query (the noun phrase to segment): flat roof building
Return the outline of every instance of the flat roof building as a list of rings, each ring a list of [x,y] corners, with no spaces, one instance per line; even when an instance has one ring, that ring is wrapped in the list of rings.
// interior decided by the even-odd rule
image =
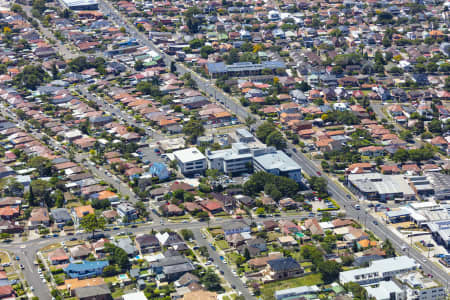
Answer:
[[[185,174],[203,173],[207,167],[207,163],[206,158],[197,148],[193,147],[194,148],[189,148],[173,152],[175,158],[182,173]]]
[[[415,260],[406,256],[401,256],[380,260],[376,260],[371,262],[369,267],[346,271],[339,274],[339,279],[341,284],[345,284],[350,282],[354,282],[363,285],[367,285],[380,282],[384,280],[388,280],[399,274],[409,272],[417,269],[418,265]]]
[[[267,172],[279,176],[283,176],[291,178],[297,182],[301,182],[302,177],[301,170],[300,166],[292,159],[281,150],[277,150],[272,147],[267,147],[269,148],[259,150],[254,152],[254,159],[253,161],[255,170]]]
[[[450,199],[450,175],[438,173],[439,172],[429,172],[428,174],[427,172],[427,177],[431,184],[434,189],[434,197],[438,200],[445,200]]]
[[[427,223],[427,225],[431,232],[433,237],[436,241],[438,243],[444,246],[445,248],[450,249],[450,221],[448,218],[447,220],[437,221]]]
[[[206,155],[208,160],[208,167],[211,169],[216,169],[222,172],[227,173],[235,173],[248,171],[251,167],[253,160],[253,155],[251,150],[246,144],[242,143],[233,143],[231,149],[226,149],[214,151],[208,151]]]
[[[446,299],[446,292],[444,287],[433,279],[425,277],[419,272],[409,272],[411,273],[402,274],[397,276],[397,280],[401,282],[406,288],[406,295],[408,299],[427,300],[442,300]]]
[[[68,9],[73,10],[98,10],[98,1],[96,0],[60,0],[61,4]]]
[[[314,295],[318,294],[321,290],[315,285],[311,285],[313,286],[301,286],[293,288],[275,291],[274,295],[276,300],[295,299],[298,297],[306,295]]]
[[[214,63],[210,63],[206,64],[207,72],[208,70],[209,75],[215,78],[223,75],[236,76],[243,76],[260,75],[263,70],[269,70],[274,71],[277,69],[285,69],[286,65],[281,61],[264,61],[259,64],[255,64],[251,62],[240,62],[228,65],[222,62]]]
[[[393,281],[380,281],[376,287],[366,286],[365,288],[367,292],[369,297],[373,297],[377,300],[393,300],[391,299],[400,300],[406,300],[406,292]]]
[[[392,200],[399,198],[406,200],[415,200],[415,193],[403,175],[388,175],[377,173],[365,173],[361,174],[348,174],[348,186],[355,192],[365,197],[369,200],[378,200],[383,201]]]

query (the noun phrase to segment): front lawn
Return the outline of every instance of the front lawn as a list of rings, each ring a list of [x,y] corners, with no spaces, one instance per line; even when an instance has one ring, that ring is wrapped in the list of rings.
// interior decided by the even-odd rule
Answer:
[[[230,247],[228,243],[224,240],[219,240],[215,242],[217,243],[216,244],[220,249],[225,250],[229,249]]]
[[[0,262],[3,263],[9,263],[10,261],[10,259],[8,253],[4,251],[1,251],[0,254]]]
[[[321,278],[321,274],[317,273],[309,275],[303,277],[295,278],[279,281],[268,283],[263,285],[261,289],[261,293],[262,299],[269,300],[275,299],[274,296],[274,292],[276,291],[302,286],[318,285],[323,283]]]

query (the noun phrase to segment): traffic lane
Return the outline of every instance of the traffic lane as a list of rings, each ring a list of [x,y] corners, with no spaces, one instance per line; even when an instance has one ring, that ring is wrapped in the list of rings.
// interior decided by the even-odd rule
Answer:
[[[340,204],[343,204],[349,216],[361,221],[365,218],[366,222],[365,226],[383,240],[389,239],[400,254],[403,245],[406,245],[409,252],[416,261],[423,266],[426,266],[425,257],[413,248],[405,243],[400,237],[391,232],[391,230],[382,225],[383,230],[377,226],[374,226],[373,222],[375,219],[369,214],[366,215],[365,211],[361,210],[357,210],[352,207],[352,203],[346,196],[347,194],[341,189],[329,178],[325,176],[328,182],[328,187],[336,201]],[[297,162],[301,165],[307,174],[312,176],[316,176],[318,168],[309,160],[304,155],[291,151],[294,158],[297,158]],[[450,277],[437,266],[433,265],[427,265],[431,270],[430,274],[432,274],[441,280],[441,282],[446,282]]]
[[[43,283],[41,278],[39,276],[37,270],[38,267],[34,265],[32,261],[31,261],[34,257],[33,253],[28,252],[26,249],[22,249],[22,251],[18,251],[14,254],[20,258],[20,263],[22,263],[25,267],[22,271],[26,280],[28,285],[34,289],[33,293],[40,299],[52,299],[47,284]]]
[[[235,287],[234,289],[241,293],[247,299],[255,299],[250,293],[247,288],[244,287],[242,282],[239,277],[235,277],[231,272],[228,265],[223,263],[219,255],[216,251],[212,250],[207,240],[203,238],[201,234],[200,229],[194,229],[193,231],[194,237],[197,242],[200,246],[205,246],[207,249],[210,256],[219,269],[223,271],[223,276],[231,285]]]

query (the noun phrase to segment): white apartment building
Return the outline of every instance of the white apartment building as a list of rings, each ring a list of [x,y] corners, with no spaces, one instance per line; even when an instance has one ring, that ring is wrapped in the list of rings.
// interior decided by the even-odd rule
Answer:
[[[227,173],[233,173],[244,172],[248,170],[253,161],[253,155],[251,150],[246,144],[242,143],[233,143],[231,149],[226,149],[214,151],[208,151],[206,155],[208,160],[208,169],[216,169],[222,172]]]
[[[388,280],[394,277],[399,274],[406,273],[417,269],[418,265],[415,260],[406,256],[401,256],[380,260],[372,261],[369,267],[342,272],[340,273],[339,278],[341,284],[345,284],[349,282],[353,282],[357,283],[361,285],[367,285],[379,282],[384,280]]]
[[[173,152],[174,157],[177,162],[181,172],[186,175],[187,174],[203,173],[207,167],[207,163],[206,158],[197,148],[193,147],[194,148],[189,148]]]

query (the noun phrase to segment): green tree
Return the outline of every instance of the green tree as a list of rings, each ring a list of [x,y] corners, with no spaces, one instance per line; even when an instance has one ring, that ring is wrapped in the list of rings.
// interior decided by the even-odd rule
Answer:
[[[149,95],[154,97],[158,97],[162,96],[162,94],[160,90],[158,85],[157,85],[152,82],[144,81],[140,81],[136,86],[136,90],[146,95]]]
[[[397,162],[406,162],[409,158],[409,154],[407,150],[402,148],[400,148],[395,152],[393,156],[393,160]]]
[[[184,14],[186,25],[191,33],[197,33],[199,30],[202,23],[202,19],[196,16],[200,14],[201,14],[201,10],[197,7],[193,6],[195,7],[191,7],[184,12]]]
[[[113,265],[109,265],[107,266],[103,269],[103,273],[102,276],[104,277],[108,277],[115,276],[117,274],[117,270],[115,266]]]
[[[287,146],[286,140],[285,139],[281,133],[277,130],[275,130],[268,135],[265,141],[265,142],[267,145],[268,146],[273,146],[277,148],[278,150],[285,149]]]
[[[32,157],[28,162],[28,165],[32,168],[34,168],[38,170],[40,176],[45,176],[43,177],[51,176],[52,172],[51,167],[52,169],[52,165],[50,161],[46,158],[39,156],[34,156],[36,157]]]
[[[107,257],[111,265],[115,265],[114,264],[118,265],[121,269],[123,271],[129,270],[131,266],[131,263],[125,250],[113,244],[109,243],[105,243],[104,248],[105,246],[105,252],[108,253],[108,257]]]
[[[386,253],[386,257],[395,257],[395,250],[390,240],[388,238],[383,244],[382,248],[385,252]]]
[[[20,88],[24,88],[34,90],[41,85],[50,78],[49,74],[42,69],[41,65],[26,65],[21,72],[14,77],[14,83]]]
[[[429,122],[431,123],[428,123],[428,128],[430,132],[434,133],[438,133],[438,134],[442,133],[442,123],[441,121],[437,119],[434,119]]]
[[[318,268],[320,272],[322,275],[322,279],[326,285],[333,282],[337,280],[342,269],[340,264],[333,260],[327,260],[320,263],[319,262]]]
[[[219,277],[212,268],[208,268],[204,274],[201,278],[201,282],[205,287],[207,290],[212,291],[220,291],[223,289],[222,288],[220,284],[220,279]]]
[[[312,175],[308,181],[312,189],[318,193],[320,197],[326,197],[328,194],[327,187],[327,183],[326,179],[322,177],[313,176]]]
[[[256,133],[257,138],[261,140],[262,141],[266,141],[267,137],[273,132],[276,130],[277,130],[274,124],[270,121],[267,121],[265,122],[257,128]]]
[[[188,229],[182,229],[180,232],[184,240],[188,241],[189,240],[194,238],[194,235],[192,231]]]
[[[103,230],[105,227],[106,221],[103,217],[99,217],[94,214],[88,214],[82,218],[80,222],[80,226],[84,229],[89,232],[92,232],[92,236],[94,239],[95,231],[98,230]]]
[[[136,71],[140,71],[144,68],[144,64],[142,60],[137,60],[135,63],[134,67]]]
[[[191,118],[183,127],[183,133],[189,137],[188,141],[193,144],[196,143],[197,138],[204,134],[204,130],[205,130],[201,121],[195,118]]]

